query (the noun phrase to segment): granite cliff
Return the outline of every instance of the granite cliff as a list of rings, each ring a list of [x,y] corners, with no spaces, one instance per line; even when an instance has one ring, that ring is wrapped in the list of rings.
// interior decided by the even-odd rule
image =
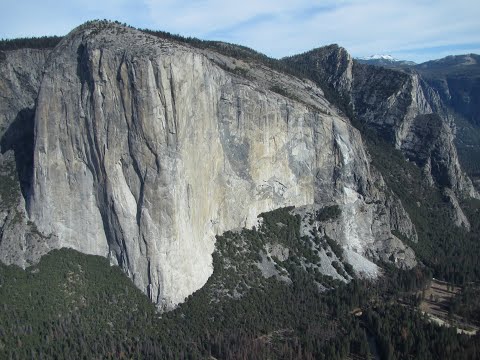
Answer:
[[[394,262],[398,267],[409,268],[416,264],[414,254],[394,233],[415,242],[417,233],[401,203],[386,186],[380,173],[372,167],[359,132],[339,109],[327,100],[322,89],[314,82],[280,72],[260,62],[238,59],[223,53],[153,36],[117,24],[94,22],[75,29],[52,51],[35,52],[43,61],[35,61],[21,85],[33,88],[26,98],[4,113],[4,123],[11,127],[20,111],[28,107],[30,123],[34,117],[33,163],[26,170],[15,218],[16,227],[4,225],[0,245],[1,261],[26,266],[53,248],[70,247],[85,253],[104,256],[122,268],[140,289],[162,308],[170,309],[203,285],[210,275],[215,235],[230,229],[255,226],[259,213],[286,206],[301,206],[302,211],[314,210],[329,205],[338,205],[342,214],[334,224],[327,224],[324,231],[345,249],[347,261],[358,276],[377,277],[380,271],[372,260]],[[3,68],[18,68],[13,59],[19,53],[11,52],[2,58]],[[3,76],[1,84],[13,84],[18,74],[14,71]],[[400,126],[393,132],[401,145],[407,142]],[[347,76],[337,82],[348,89],[351,85],[347,61]],[[463,191],[469,187],[460,180],[454,190]],[[10,145],[15,157],[21,151]]]

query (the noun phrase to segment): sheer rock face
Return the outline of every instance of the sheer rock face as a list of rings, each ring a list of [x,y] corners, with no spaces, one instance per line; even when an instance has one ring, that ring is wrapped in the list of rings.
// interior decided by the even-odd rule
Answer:
[[[43,69],[51,50],[22,49],[0,52],[0,135],[1,139],[0,170],[0,242],[0,261],[7,263],[15,263],[24,267],[28,264],[27,260],[35,261],[39,260],[39,255],[48,251],[48,246],[35,231],[34,225],[27,220],[24,197],[28,191],[30,184],[33,155],[33,129],[35,109],[35,103],[42,78]]]
[[[315,70],[314,74],[320,81],[328,83],[353,109],[356,118],[401,150],[411,160],[424,169],[429,181],[452,189],[456,196],[479,197],[471,182],[462,170],[459,163],[456,149],[453,143],[454,135],[451,127],[452,121],[445,106],[437,92],[425,82],[418,74],[356,63],[344,49],[335,45],[331,45],[300,55],[285,59],[287,63],[306,66]]]
[[[4,262],[25,265],[53,248],[70,247],[85,253],[104,256],[123,268],[137,286],[162,308],[169,309],[202,286],[211,274],[215,235],[229,229],[256,224],[258,213],[285,206],[339,204],[344,214],[338,229],[330,235],[351,251],[352,265],[360,272],[370,258],[394,259],[400,267],[412,267],[415,263],[414,253],[390,233],[394,229],[415,241],[415,230],[399,201],[390,197],[381,177],[370,165],[359,133],[323,96],[323,92],[312,83],[278,73],[259,64],[246,63],[215,53],[160,39],[117,25],[92,24],[75,30],[56,47],[45,67],[36,105],[33,175],[26,197],[29,220],[22,223],[24,233],[33,225],[39,240],[31,244],[29,252],[10,250],[9,256],[1,255]],[[239,65],[249,76],[241,77],[234,74]]]

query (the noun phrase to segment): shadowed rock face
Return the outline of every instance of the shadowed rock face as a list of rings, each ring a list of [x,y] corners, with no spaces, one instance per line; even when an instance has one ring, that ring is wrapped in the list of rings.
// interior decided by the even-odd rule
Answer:
[[[0,56],[0,92],[1,96],[0,107],[0,142],[2,156],[10,151],[14,153],[24,196],[29,187],[33,156],[33,123],[35,111],[35,102],[42,77],[43,68],[51,50],[22,49],[11,51],[1,52],[3,56]]]
[[[34,230],[28,221],[25,210],[25,199],[28,195],[33,167],[33,148],[35,103],[42,78],[43,69],[51,50],[22,49],[10,51],[0,52],[0,144],[1,148],[0,161],[0,261],[7,263],[15,263],[21,266],[26,266],[28,261],[35,261],[39,260],[39,255],[48,251],[48,246]]]
[[[417,65],[415,68],[430,86],[437,91],[442,101],[449,109],[456,128],[455,141],[461,163],[465,170],[476,186],[477,192],[480,188],[480,174],[479,170],[480,158],[480,56],[472,53],[467,55],[449,56],[445,58]]]
[[[457,112],[465,117],[466,120],[477,126],[480,126],[480,56],[475,54],[449,56],[442,59],[427,62],[417,65],[415,68],[430,85],[437,90],[442,100]]]
[[[215,236],[226,230],[255,224],[259,213],[286,206],[338,204],[344,210],[337,229],[330,229],[330,235],[348,250],[354,267],[361,272],[371,264],[367,257],[395,261],[399,267],[415,266],[414,254],[390,233],[393,229],[415,241],[416,232],[400,202],[390,195],[380,175],[370,166],[359,132],[324,98],[322,90],[312,83],[278,73],[260,64],[242,62],[213,52],[155,38],[135,30],[112,24],[93,23],[76,29],[57,46],[44,69],[35,112],[35,136],[32,186],[26,194],[29,220],[42,240],[28,254],[19,252],[4,261],[22,264],[35,260],[51,248],[70,247],[85,253],[104,256],[123,268],[137,286],[162,308],[169,309],[202,286],[210,275]],[[235,75],[236,66],[242,66],[243,77]]]

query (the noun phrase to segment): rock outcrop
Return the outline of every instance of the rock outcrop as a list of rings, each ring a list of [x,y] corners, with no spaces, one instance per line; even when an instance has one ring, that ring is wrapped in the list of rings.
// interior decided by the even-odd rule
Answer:
[[[358,269],[376,258],[395,262],[404,268],[415,265],[414,254],[392,234],[394,230],[415,241],[415,230],[398,200],[391,196],[380,175],[370,165],[360,134],[338,110],[326,100],[322,90],[312,82],[280,73],[259,62],[237,59],[214,51],[154,37],[133,29],[110,23],[94,22],[76,29],[61,41],[47,61],[37,61],[34,78],[41,81],[36,102],[33,174],[23,191],[29,214],[19,222],[24,233],[36,235],[23,249],[5,248],[6,242],[2,237],[2,261],[24,266],[53,248],[70,247],[86,253],[109,257],[112,263],[117,264],[133,279],[134,283],[162,308],[170,308],[203,285],[211,273],[211,257],[216,235],[228,229],[255,225],[258,213],[285,206],[338,204],[343,212],[338,229],[329,231],[352,255],[352,265]],[[33,82],[31,96],[26,108],[32,109],[38,83]]]

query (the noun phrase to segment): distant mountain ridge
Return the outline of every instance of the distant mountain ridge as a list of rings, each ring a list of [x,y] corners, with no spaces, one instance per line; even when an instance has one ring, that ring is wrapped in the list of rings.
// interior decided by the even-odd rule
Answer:
[[[469,53],[471,54],[457,55],[450,55],[446,57],[438,59],[427,61],[418,65],[417,68],[443,68],[445,69],[452,66],[457,67],[469,66],[474,67],[480,65],[480,55]]]

